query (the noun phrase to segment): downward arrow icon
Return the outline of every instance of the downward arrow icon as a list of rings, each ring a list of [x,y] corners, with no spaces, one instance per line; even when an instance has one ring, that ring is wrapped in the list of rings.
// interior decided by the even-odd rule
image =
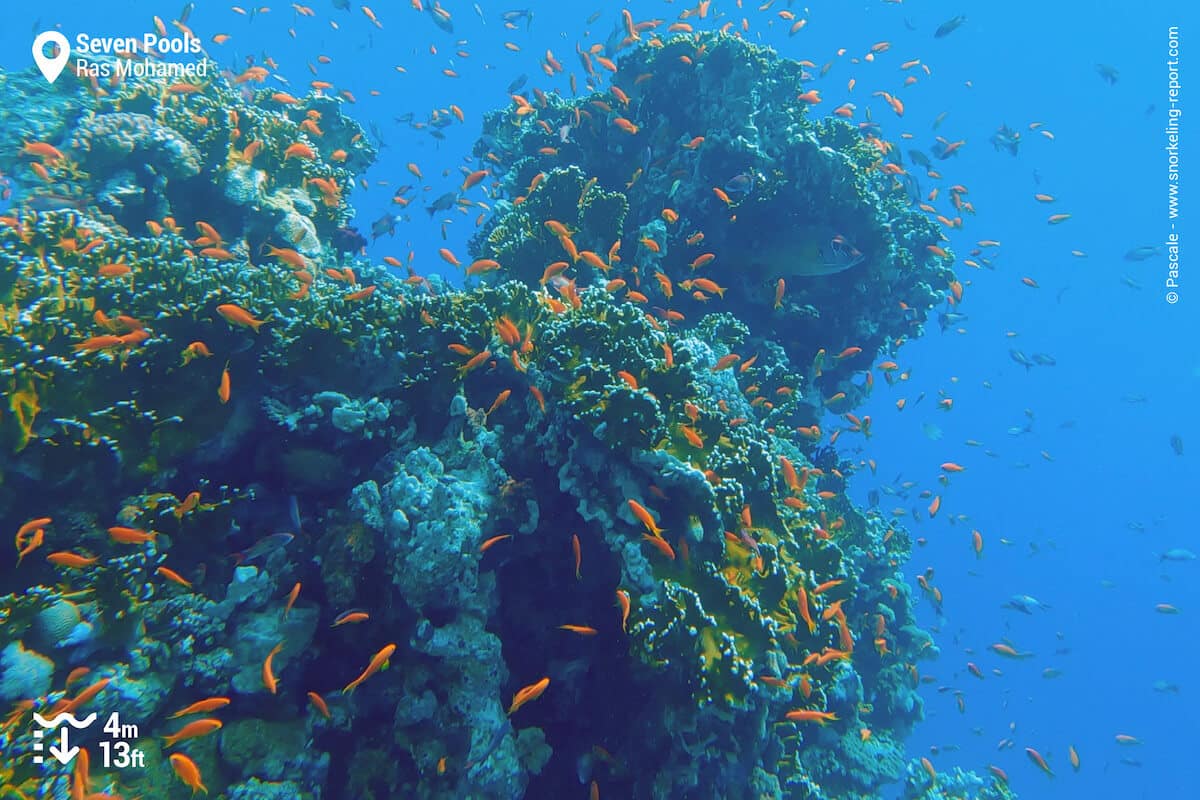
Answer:
[[[63,765],[67,765],[78,753],[80,748],[77,746],[70,746],[68,738],[68,728],[64,725],[60,730],[60,740],[58,746],[52,745],[48,748],[49,753]]]

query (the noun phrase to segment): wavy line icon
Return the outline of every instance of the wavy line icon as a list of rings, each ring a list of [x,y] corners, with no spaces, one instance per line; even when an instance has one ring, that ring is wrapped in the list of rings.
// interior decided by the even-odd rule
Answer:
[[[54,728],[61,724],[64,720],[77,729],[82,729],[87,727],[93,722],[97,716],[95,712],[92,713],[82,721],[78,719],[73,715],[65,712],[59,714],[49,720],[45,719],[39,714],[35,712],[33,716],[35,721],[41,726],[45,728]]]

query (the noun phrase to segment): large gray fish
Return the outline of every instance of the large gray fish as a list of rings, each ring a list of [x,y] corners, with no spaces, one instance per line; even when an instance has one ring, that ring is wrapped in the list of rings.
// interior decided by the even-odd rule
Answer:
[[[966,15],[958,15],[945,22],[936,29],[934,33],[934,38],[943,38],[951,33],[967,21]]]
[[[1011,596],[1004,604],[1003,607],[1021,612],[1028,615],[1032,615],[1037,610],[1048,610],[1050,606],[1029,595],[1020,594]]]
[[[250,563],[267,557],[273,553],[287,546],[295,537],[290,533],[276,533],[263,537],[246,550],[232,555],[239,565]]]

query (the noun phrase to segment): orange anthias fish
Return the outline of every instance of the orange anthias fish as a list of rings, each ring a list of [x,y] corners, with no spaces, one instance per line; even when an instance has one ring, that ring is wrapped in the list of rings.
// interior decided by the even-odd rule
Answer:
[[[1054,774],[1041,754],[1035,749],[1028,747],[1024,750],[1031,761],[1050,777],[1054,777]]]
[[[164,737],[164,747],[170,747],[180,741],[208,735],[220,729],[223,724],[219,719],[206,718],[189,723],[174,733]]]
[[[594,628],[590,626],[570,624],[564,624],[559,626],[559,629],[584,636],[594,636],[598,634],[598,631]]]
[[[262,676],[263,684],[271,694],[277,694],[278,680],[273,671],[273,659],[283,648],[282,642],[273,647],[265,659],[262,666]]]
[[[257,333],[260,327],[270,320],[260,320],[255,317],[249,312],[235,304],[224,304],[217,306],[216,310],[226,321],[235,326],[240,327],[248,327],[253,329]]]
[[[124,544],[139,544],[154,540],[157,535],[156,531],[147,532],[143,530],[119,526],[108,528],[108,535],[116,542]]]
[[[47,556],[46,560],[54,565],[74,569],[79,569],[96,564],[100,559],[97,557],[86,557],[76,553],[67,551],[61,551],[52,553]]]
[[[214,711],[230,704],[230,699],[226,697],[213,697],[198,701],[176,712],[168,717],[172,719],[196,713],[203,713]]]
[[[193,790],[193,794],[198,790],[207,794],[208,790],[202,782],[202,778],[199,768],[188,756],[178,753],[169,755],[169,760],[176,774],[182,782]]]
[[[526,704],[541,697],[550,684],[550,678],[544,677],[536,682],[519,689],[515,694],[512,702],[507,712],[510,716]]]
[[[824,725],[828,722],[837,720],[838,718],[835,713],[831,712],[802,709],[797,709],[789,712],[785,715],[787,720],[795,722],[815,722],[819,725]]]
[[[396,644],[388,644],[374,655],[366,669],[353,681],[343,689],[343,693],[350,693],[370,677],[387,666],[390,656],[396,651]]]
[[[325,700],[318,693],[311,691],[307,692],[307,696],[315,708],[327,719],[331,718],[331,713]]]
[[[627,623],[631,609],[631,599],[629,593],[624,590],[618,589],[615,593],[618,605],[621,611],[621,623],[623,632],[627,632]]]
[[[656,537],[662,538],[662,534],[665,529],[659,528],[649,510],[635,500],[629,499],[627,502],[628,506],[636,518]]]
[[[797,602],[801,618],[806,624],[810,634],[814,633],[816,629],[816,622],[812,619],[808,601],[807,593],[803,585],[797,586]]]

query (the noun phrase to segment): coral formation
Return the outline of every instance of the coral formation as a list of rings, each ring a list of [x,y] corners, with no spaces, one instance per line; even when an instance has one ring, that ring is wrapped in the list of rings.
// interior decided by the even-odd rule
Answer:
[[[642,45],[623,59],[613,81],[629,88],[633,135],[592,115],[580,101],[551,96],[531,114],[494,113],[483,142],[510,197],[475,241],[475,255],[505,263],[503,277],[457,292],[433,280],[404,280],[333,243],[351,213],[343,192],[374,154],[338,101],[315,92],[292,103],[219,77],[184,91],[137,79],[102,97],[66,80],[30,133],[65,148],[53,165],[63,197],[27,187],[20,208],[0,218],[0,378],[9,400],[0,417],[0,447],[16,464],[0,478],[0,502],[26,529],[20,578],[33,588],[3,601],[5,663],[34,663],[5,676],[4,697],[29,701],[14,717],[89,702],[84,685],[132,710],[155,738],[182,731],[177,712],[200,698],[230,698],[210,712],[223,725],[217,735],[151,743],[146,773],[112,780],[148,797],[187,798],[165,755],[187,753],[216,797],[566,797],[594,779],[615,797],[860,798],[907,777],[900,742],[923,713],[914,678],[919,660],[937,655],[900,573],[912,545],[902,528],[853,507],[843,492],[856,467],[839,459],[818,426],[825,405],[849,413],[867,390],[875,352],[915,333],[950,273],[924,250],[936,235],[881,171],[875,146],[842,124],[810,120],[792,98],[802,85],[798,66],[729,36]],[[27,643],[59,649],[89,648],[90,676],[67,687],[68,663],[35,660]],[[751,93],[761,99],[745,112],[698,118],[696,110]],[[66,780],[21,766],[4,780],[12,787]],[[699,276],[714,259],[738,265],[727,288]],[[554,167],[539,152],[563,125],[559,153],[577,166]],[[680,54],[704,55],[705,70],[684,69]],[[665,160],[643,158],[648,144],[671,146]],[[773,282],[787,268],[788,295],[776,295]],[[964,775],[962,792],[993,792]],[[15,753],[30,743],[14,724]]]

